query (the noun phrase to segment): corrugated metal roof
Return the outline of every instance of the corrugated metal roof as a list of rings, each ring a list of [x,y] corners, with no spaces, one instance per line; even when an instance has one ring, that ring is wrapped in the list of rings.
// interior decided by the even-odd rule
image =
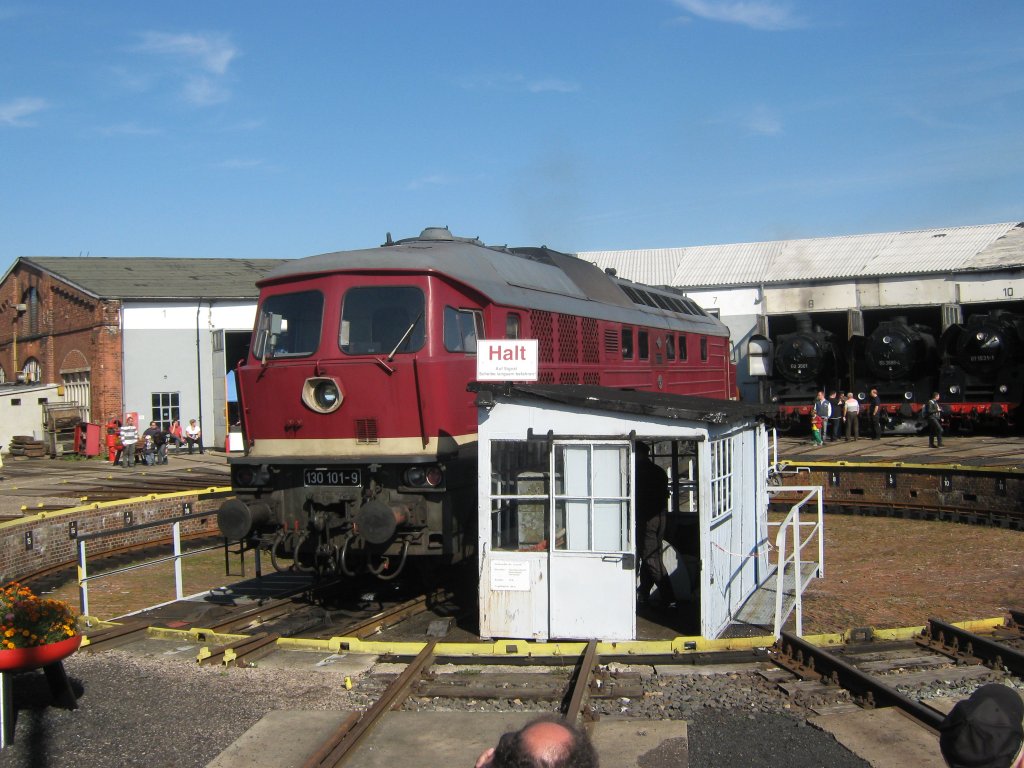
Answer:
[[[21,257],[18,262],[31,264],[58,277],[101,299],[255,299],[259,294],[255,283],[285,259],[203,259],[169,258],[61,257]]]
[[[639,282],[688,288],[904,275],[1012,268],[1024,266],[1024,221],[997,224],[835,237],[626,251],[598,251],[582,252],[576,255],[603,268],[613,267],[620,276]]]

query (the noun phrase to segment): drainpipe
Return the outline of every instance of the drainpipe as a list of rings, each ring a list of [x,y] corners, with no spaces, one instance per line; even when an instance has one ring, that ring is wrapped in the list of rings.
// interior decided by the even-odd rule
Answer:
[[[197,416],[200,426],[202,430],[200,440],[204,440],[206,436],[205,433],[206,428],[203,417],[202,377],[201,376],[201,355],[200,332],[200,316],[202,304],[201,298],[197,304],[196,325],[196,354],[197,376],[198,406],[199,412]],[[206,445],[206,443],[201,443],[201,445]]]

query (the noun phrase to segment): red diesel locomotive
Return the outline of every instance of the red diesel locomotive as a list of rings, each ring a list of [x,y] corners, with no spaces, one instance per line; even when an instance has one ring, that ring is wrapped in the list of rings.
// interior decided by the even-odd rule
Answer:
[[[476,448],[477,411],[467,385],[475,379],[477,338],[538,338],[540,381],[729,398],[736,388],[727,327],[678,291],[630,283],[570,255],[543,248],[488,247],[476,239],[455,237],[445,228],[431,228],[416,237],[369,249],[333,253],[287,262],[261,280],[256,323],[248,355],[236,368],[246,452],[230,459],[234,497],[222,506],[217,517],[224,537],[268,550],[275,565],[354,577],[365,573],[391,580],[412,563],[429,570],[467,558],[475,552],[477,481]]]

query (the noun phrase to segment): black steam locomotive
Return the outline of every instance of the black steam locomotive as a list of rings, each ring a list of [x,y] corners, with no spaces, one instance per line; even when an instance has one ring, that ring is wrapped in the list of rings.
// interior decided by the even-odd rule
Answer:
[[[813,326],[809,316],[803,315],[797,317],[797,328],[796,332],[780,334],[774,341],[774,376],[769,383],[769,400],[777,406],[777,426],[784,432],[808,422],[816,392],[820,389],[834,389],[838,387],[844,373],[843,358],[840,354],[836,335],[818,326]]]
[[[924,426],[924,407],[933,392],[938,361],[937,346],[934,333],[928,326],[908,323],[906,317],[896,317],[890,320],[880,322],[864,341],[860,363],[855,365],[858,381],[854,389],[859,399],[864,400],[871,388],[877,388],[883,404],[884,421],[887,428],[894,431],[920,431]]]
[[[941,337],[944,361],[939,374],[939,391],[953,426],[969,431],[979,426],[995,426],[1005,428],[1012,426],[1024,396],[1024,316],[1002,310],[968,316],[965,323],[952,326]]]

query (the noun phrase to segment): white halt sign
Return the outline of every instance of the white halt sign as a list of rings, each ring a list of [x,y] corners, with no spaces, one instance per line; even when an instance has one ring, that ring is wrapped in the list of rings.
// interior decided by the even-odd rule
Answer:
[[[477,339],[477,366],[476,377],[478,381],[537,381],[539,360],[538,339],[513,339],[495,340]]]

